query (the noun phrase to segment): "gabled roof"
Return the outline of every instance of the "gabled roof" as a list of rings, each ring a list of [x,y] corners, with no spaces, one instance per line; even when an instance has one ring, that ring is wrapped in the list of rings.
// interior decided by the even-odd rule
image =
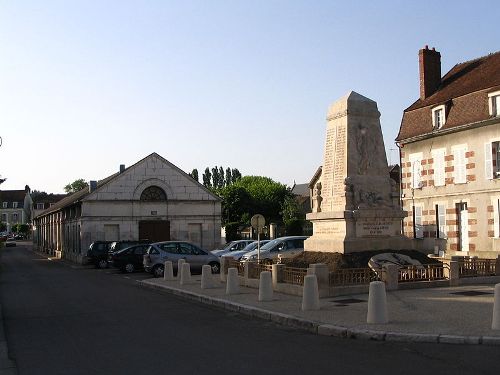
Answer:
[[[487,96],[488,92],[500,90],[500,51],[480,58],[455,65],[442,79],[440,85],[434,94],[424,99],[419,99],[404,111],[403,117],[399,133],[395,140],[399,141],[433,132],[431,113],[431,107],[443,104],[447,104],[446,122],[442,129],[444,130],[489,119]]]
[[[309,184],[307,183],[303,183],[305,184],[295,184],[291,191],[292,193],[293,194],[297,196],[309,196]]]
[[[118,172],[111,175],[104,179],[97,182],[96,192],[100,190],[104,186],[111,182],[116,178],[134,167],[144,161],[144,160],[153,156],[157,157],[167,164],[180,173],[184,175],[198,185],[217,200],[220,201],[221,199],[204,186],[183,171],[155,152],[140,160],[134,164],[127,168],[122,172]],[[66,197],[53,205],[48,209],[40,213],[38,216],[42,216],[51,213],[80,202],[89,195],[91,194],[88,186],[87,187]]]
[[[8,202],[8,208],[12,208],[12,202],[18,202],[18,207],[16,208],[23,208],[24,203],[24,199],[26,195],[26,191],[24,190],[4,190],[0,191],[0,202]],[[2,205],[0,208],[4,207]]]

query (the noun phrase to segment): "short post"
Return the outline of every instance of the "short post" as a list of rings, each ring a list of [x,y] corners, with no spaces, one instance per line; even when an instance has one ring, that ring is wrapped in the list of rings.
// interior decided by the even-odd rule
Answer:
[[[321,297],[325,297],[329,295],[329,270],[327,265],[323,263],[317,263],[315,264],[310,264],[310,268],[308,270],[308,274],[316,275],[317,280],[318,284],[319,294]]]
[[[220,257],[220,278],[222,282],[226,282],[227,268],[227,267],[229,259],[228,257],[221,256],[223,257]]]
[[[385,288],[388,290],[396,290],[398,289],[399,277],[399,269],[398,265],[392,264],[387,264],[383,266],[382,276],[381,280],[385,282]]]
[[[248,260],[245,260],[243,267],[244,267],[244,285],[247,286],[248,286],[249,275],[249,271],[250,263]]]
[[[186,285],[191,283],[191,279],[190,264],[185,262],[181,264],[182,265],[180,277],[180,285]]]
[[[185,259],[179,259],[177,265],[177,278],[180,279],[182,266],[185,262]]]
[[[228,271],[227,275],[226,288],[226,294],[229,295],[234,294],[238,294],[240,290],[240,288],[238,274],[237,268],[229,268]]]
[[[202,267],[201,288],[202,289],[206,289],[213,288],[214,286],[212,270],[210,265],[203,265]]]
[[[173,266],[172,261],[165,261],[164,266],[164,280],[166,281],[170,281],[175,280],[173,273]]]
[[[450,286],[458,286],[459,284],[459,276],[460,271],[459,262],[457,261],[450,261],[449,264],[449,280]]]
[[[302,311],[315,310],[320,310],[319,298],[318,285],[316,275],[306,275],[304,278],[304,282],[302,304]]]
[[[386,294],[385,283],[380,281],[374,281],[370,283],[369,290],[368,308],[367,317],[367,323],[372,324],[384,324],[388,322],[387,313],[387,307]]]
[[[283,282],[284,274],[285,264],[273,264],[272,267],[272,283],[274,288],[276,288],[277,284]]]
[[[272,301],[273,297],[273,296],[272,273],[268,271],[264,271],[260,273],[259,288],[259,293],[258,300],[261,301]]]
[[[500,330],[500,283],[495,285],[494,296],[493,316],[492,321],[492,329],[495,330]]]

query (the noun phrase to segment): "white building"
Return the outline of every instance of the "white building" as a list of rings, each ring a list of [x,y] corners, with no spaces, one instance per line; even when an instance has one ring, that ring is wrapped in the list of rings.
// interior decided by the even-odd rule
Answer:
[[[128,168],[120,165],[120,171],[98,182],[91,180],[89,188],[75,193],[63,199],[44,211],[34,219],[34,246],[39,250],[78,262],[81,262],[89,246],[93,241],[104,240],[108,241],[146,239],[153,241],[172,240],[184,240],[189,241],[207,250],[215,249],[220,243],[221,221],[221,199],[155,152]]]

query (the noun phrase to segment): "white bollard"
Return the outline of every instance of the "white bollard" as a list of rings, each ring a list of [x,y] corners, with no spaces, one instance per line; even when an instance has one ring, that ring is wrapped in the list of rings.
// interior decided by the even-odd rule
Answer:
[[[182,265],[180,277],[180,285],[184,285],[189,284],[191,283],[191,279],[190,264],[185,262]]]
[[[181,271],[182,267],[182,263],[183,264],[186,262],[185,259],[178,259],[177,266],[177,278],[180,279]]]
[[[495,330],[500,330],[500,283],[495,285],[494,296],[493,316],[492,321],[492,329]]]
[[[320,308],[319,299],[319,295],[317,279],[316,275],[306,275],[304,278],[304,282],[302,304],[302,311],[313,310],[319,310]]]
[[[201,289],[215,288],[214,287],[214,283],[212,271],[210,265],[203,265],[202,268],[201,285]]]
[[[374,324],[384,324],[388,322],[387,305],[387,300],[386,296],[385,283],[381,281],[374,281],[370,283],[369,289],[368,308],[367,319],[367,323]]]
[[[164,280],[166,281],[170,281],[175,280],[173,273],[173,265],[171,261],[165,261],[164,266]]]
[[[229,268],[228,271],[227,275],[226,290],[226,294],[229,295],[234,294],[238,294],[240,291],[238,272],[237,268]]]
[[[264,271],[260,273],[259,290],[258,302],[259,301],[272,301],[273,299],[272,273],[268,271]]]

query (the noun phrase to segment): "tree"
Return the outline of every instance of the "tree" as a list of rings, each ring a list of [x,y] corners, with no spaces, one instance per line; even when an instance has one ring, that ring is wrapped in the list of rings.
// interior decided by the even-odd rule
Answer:
[[[0,221],[0,232],[2,232],[6,231],[7,227],[6,223]]]
[[[192,178],[198,182],[199,182],[198,170],[195,167],[195,170],[194,168],[190,174],[189,172],[189,174]]]
[[[231,168],[228,167],[226,170],[225,175],[225,186],[229,186],[233,181],[232,180],[232,175]]]
[[[203,185],[208,188],[211,188],[211,176],[210,169],[207,167],[202,177],[203,179]]]
[[[89,185],[84,179],[80,178],[69,184],[64,187],[65,192],[68,193],[73,193],[81,190],[88,187]]]
[[[232,169],[232,174],[231,179],[232,183],[234,183],[240,179],[241,179],[242,176],[238,169],[234,168],[236,169]]]
[[[300,206],[295,197],[290,195],[285,198],[282,205],[282,210],[281,212],[287,235],[303,235],[303,225],[305,217],[304,213],[302,211]]]
[[[6,178],[0,178],[0,184],[1,184],[6,181]]]

